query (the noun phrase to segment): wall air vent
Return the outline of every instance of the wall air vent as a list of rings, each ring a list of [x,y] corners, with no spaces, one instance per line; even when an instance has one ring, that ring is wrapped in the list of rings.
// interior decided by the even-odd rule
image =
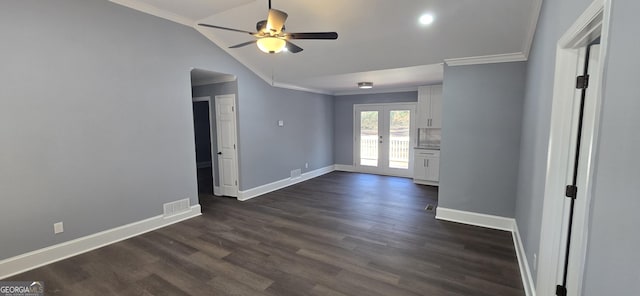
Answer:
[[[190,210],[190,200],[188,199],[183,199],[181,200],[175,201],[173,202],[165,203],[163,207],[164,209],[163,216],[166,217],[164,218],[173,216],[186,212]]]

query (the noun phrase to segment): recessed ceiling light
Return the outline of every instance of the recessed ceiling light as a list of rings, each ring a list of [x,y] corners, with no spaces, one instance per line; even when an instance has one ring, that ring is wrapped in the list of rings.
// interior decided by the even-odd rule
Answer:
[[[431,14],[424,14],[419,18],[419,22],[423,25],[429,25],[433,23],[434,21],[434,16]]]
[[[360,82],[356,85],[358,85],[358,88],[363,89],[369,89],[373,88],[373,83],[371,82]]]

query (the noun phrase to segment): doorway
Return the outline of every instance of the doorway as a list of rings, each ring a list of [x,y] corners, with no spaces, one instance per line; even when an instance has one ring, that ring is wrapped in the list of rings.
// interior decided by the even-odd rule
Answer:
[[[198,191],[199,194],[210,195],[214,195],[214,183],[215,175],[212,154],[212,143],[211,139],[213,134],[211,130],[211,117],[210,97],[200,97],[198,98],[193,98],[193,109],[194,129],[196,156],[197,171]]]
[[[192,69],[191,75],[195,149],[196,155],[198,192],[200,196],[227,196],[236,197],[238,189],[237,148],[236,121],[236,107],[237,81],[236,76],[199,69]],[[218,112],[228,105],[220,106],[216,102],[219,96],[232,98],[230,104],[231,116],[226,111]],[[220,156],[223,154],[231,154],[223,151],[228,144],[232,146],[235,157],[230,158]],[[227,130],[233,127],[233,137],[227,137]],[[220,130],[221,125],[225,125],[224,134]],[[228,180],[233,179],[231,188]],[[233,123],[226,124],[231,118]],[[234,169],[224,169],[230,166]]]
[[[415,115],[416,105],[412,103],[396,103],[392,104],[362,104],[354,105],[354,154],[355,169],[359,172],[404,177],[411,177],[413,170],[413,145],[415,137]]]
[[[563,36],[558,43],[548,156],[537,277],[536,293],[540,295],[581,295],[582,282],[587,246],[589,212],[592,188],[593,169],[592,165],[595,160],[600,116],[601,91],[606,53],[610,15],[610,0],[596,0]]]

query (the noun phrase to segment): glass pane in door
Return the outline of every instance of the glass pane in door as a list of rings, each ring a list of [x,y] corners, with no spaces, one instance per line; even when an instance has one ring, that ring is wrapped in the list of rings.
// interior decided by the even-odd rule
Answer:
[[[389,116],[389,168],[402,169],[409,169],[410,142],[410,119],[411,114],[410,110],[391,110]]]
[[[378,111],[360,111],[360,165],[377,167],[379,159],[378,142],[379,133],[378,132],[378,128],[379,120]]]

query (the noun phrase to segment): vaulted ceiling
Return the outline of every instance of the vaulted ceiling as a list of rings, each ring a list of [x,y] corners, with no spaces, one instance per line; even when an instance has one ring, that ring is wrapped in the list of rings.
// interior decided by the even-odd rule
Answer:
[[[372,81],[377,89],[406,89],[442,81],[443,69],[442,63],[459,64],[495,61],[526,60],[537,21],[541,0],[346,0],[272,0],[272,7],[289,13],[286,23],[287,32],[336,31],[340,37],[336,40],[296,40],[296,44],[305,50],[299,53],[264,54],[255,45],[229,50],[232,45],[252,40],[251,35],[196,26],[198,22],[255,32],[256,22],[265,19],[268,11],[268,0],[111,0],[117,3],[189,26],[193,27],[269,83],[278,86],[335,94],[354,93],[358,81]],[[421,25],[417,20],[424,13],[431,13],[436,20],[429,26]]]

